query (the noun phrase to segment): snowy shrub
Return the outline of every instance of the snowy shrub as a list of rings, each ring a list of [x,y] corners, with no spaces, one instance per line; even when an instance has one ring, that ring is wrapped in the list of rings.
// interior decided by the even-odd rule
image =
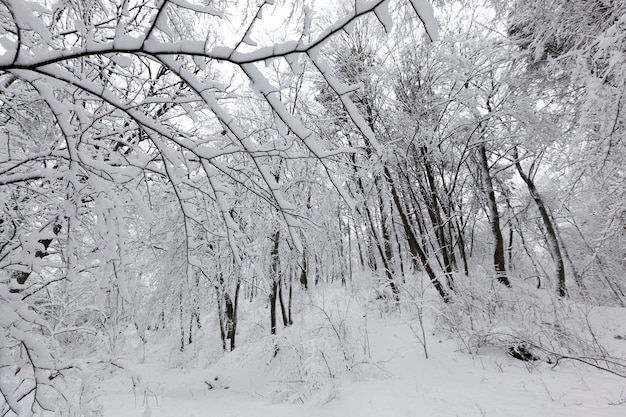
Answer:
[[[17,294],[10,293],[9,288],[5,281],[0,281],[0,390],[3,400],[0,404],[0,416],[43,414],[58,408],[57,401],[63,400],[58,394],[56,377],[58,376],[53,358],[48,347],[42,340],[40,328],[47,329],[47,323],[30,309]]]
[[[458,340],[461,348],[474,356],[486,347],[499,347],[511,353],[521,346],[531,355],[555,365],[562,359],[570,359],[607,369],[618,369],[621,375],[626,369],[625,363],[612,357],[599,341],[589,321],[590,308],[561,298],[555,298],[545,291],[523,286],[506,287],[486,278],[474,277],[468,280],[458,279],[456,283],[456,295],[450,303],[441,306],[437,314],[437,323],[440,330]]]
[[[283,379],[276,380],[276,385],[270,396],[273,402],[308,402],[320,404],[332,400],[336,394],[336,376],[345,370],[342,358],[338,356],[336,348],[328,338],[317,338],[305,340],[291,340],[288,336],[281,339],[278,344],[279,350],[275,358],[277,366]]]
[[[0,416],[40,416],[97,417],[102,415],[102,408],[99,399],[99,389],[101,381],[111,369],[122,369],[119,364],[114,363],[115,356],[125,352],[113,352],[106,333],[97,334],[93,329],[97,314],[88,309],[77,311],[59,303],[52,303],[44,297],[25,297],[19,292],[11,292],[7,281],[0,280],[0,395]],[[121,332],[123,325],[115,329],[115,338],[125,338],[125,333]],[[120,345],[128,340],[122,339]],[[55,288],[49,288],[50,293]]]
[[[379,368],[368,357],[364,311],[365,301],[343,287],[335,290],[308,296],[299,307],[298,316],[300,320],[288,327],[281,329],[276,336],[268,336],[263,332],[262,323],[246,323],[242,328],[242,339],[246,340],[235,350],[227,354],[209,369],[207,382],[214,389],[226,389],[263,395],[276,403],[302,403],[323,404],[329,402],[337,395],[338,379],[348,375],[353,378],[362,379],[381,374]]]

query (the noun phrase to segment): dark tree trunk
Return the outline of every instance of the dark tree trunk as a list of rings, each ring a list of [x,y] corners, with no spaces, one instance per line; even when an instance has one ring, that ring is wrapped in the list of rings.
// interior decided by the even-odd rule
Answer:
[[[302,254],[302,263],[300,266],[300,275],[299,280],[302,287],[306,290],[308,289],[308,271],[307,258],[306,249]]]
[[[179,299],[180,309],[179,313],[180,313],[180,346],[180,351],[183,352],[185,347],[185,342],[184,321],[184,314],[183,299],[182,290],[181,288],[179,295]]]
[[[238,305],[241,282],[238,277],[236,285],[233,309],[232,324],[232,332],[230,340],[231,343],[230,348],[231,351],[235,349],[236,345],[236,334],[238,322]]]
[[[230,340],[230,351],[234,350],[235,326],[235,310],[233,302],[230,297],[231,296],[227,293],[224,294],[225,316],[225,335],[226,339]]]
[[[391,252],[389,247],[389,231],[385,219],[387,219],[381,206],[381,222],[382,238],[377,231],[377,224],[375,220],[375,216],[370,207],[366,206],[362,210],[361,214],[365,214],[370,236],[369,238],[370,242],[368,246],[369,258],[369,266],[372,271],[377,271],[375,256],[373,251],[376,250],[383,265],[385,275],[395,299],[399,302],[399,289],[394,281],[393,272],[390,263]],[[360,192],[365,196],[365,191],[359,179],[358,183]],[[379,193],[379,204],[382,204],[382,198]],[[380,187],[376,186],[380,194],[381,192]],[[378,181],[375,182],[378,186]]]
[[[445,274],[449,288],[453,290],[453,280],[452,276],[453,268],[452,260],[449,251],[450,246],[445,235],[445,230],[441,213],[441,205],[439,204],[434,176],[429,162],[427,159],[427,154],[426,150],[423,146],[420,150],[422,165],[426,182],[426,185],[420,183],[420,190],[424,199],[429,217],[434,230],[436,239],[438,244],[442,259],[442,268]]]
[[[537,189],[531,176],[534,164],[528,174],[525,173],[522,167],[518,156],[517,149],[514,150],[515,164],[518,172],[520,176],[525,183],[537,207],[543,222],[545,228],[546,238],[551,255],[556,265],[556,273],[558,285],[558,295],[564,298],[567,294],[565,279],[565,270],[563,258],[560,248],[555,224],[554,224],[547,208]]]
[[[385,249],[385,241],[388,241],[385,237],[388,232],[386,226],[382,226],[383,238],[379,237],[375,229],[375,224],[370,211],[367,207],[366,212],[368,217],[368,221],[370,225],[372,237],[381,260],[383,269],[389,285],[396,301],[399,301],[399,290],[394,280],[392,269],[388,257],[388,253]],[[384,218],[380,221],[384,224]]]
[[[469,270],[468,261],[465,244],[464,232],[464,228],[462,228],[458,218],[455,220],[455,224],[457,231],[457,238],[456,245],[458,246],[460,255],[463,262],[463,267],[464,273],[467,277],[469,274]]]
[[[226,351],[227,347],[226,346],[226,336],[224,315],[223,298],[223,292],[220,286],[215,286],[217,298],[218,316],[220,335],[222,346],[223,351]]]
[[[275,336],[277,328],[276,305],[280,283],[280,271],[279,248],[280,231],[276,231],[272,237],[273,245],[270,253],[271,263],[270,271],[271,285],[269,298],[270,304],[270,333]]]
[[[487,198],[487,208],[492,234],[494,241],[494,250],[493,255],[494,265],[498,282],[510,287],[510,283],[506,273],[504,247],[504,241],[500,226],[500,216],[497,205],[493,183],[489,170],[489,166],[487,156],[485,144],[478,145],[479,161],[479,165],[481,172],[483,192]]]
[[[277,298],[278,288],[278,282],[272,282],[270,292],[269,298],[270,304],[270,334],[275,336],[277,329],[276,305]]]
[[[291,279],[290,281],[288,295],[288,307],[287,311],[288,317],[288,324],[291,325],[293,324],[292,315],[292,308],[293,286],[291,283]]]
[[[379,200],[381,220],[382,241],[379,245],[380,253],[387,278],[395,300],[396,302],[400,300],[398,287],[396,284],[394,277],[395,270],[394,265],[394,258],[391,243],[391,234],[390,227],[391,219],[388,213],[385,213],[385,206],[382,195],[382,190],[379,188]]]
[[[288,314],[286,306],[283,295],[283,283],[281,283],[278,287],[278,298],[284,327],[288,327],[291,324],[289,315]]]
[[[449,302],[449,295],[430,266],[427,259],[426,255],[418,241],[409,222],[409,220],[403,208],[401,200],[389,171],[387,167],[384,168],[384,173],[390,186],[390,190],[392,195],[392,199],[401,219],[408,241],[409,247],[412,257],[412,261],[415,268],[419,270],[420,262],[433,285],[445,302]]]

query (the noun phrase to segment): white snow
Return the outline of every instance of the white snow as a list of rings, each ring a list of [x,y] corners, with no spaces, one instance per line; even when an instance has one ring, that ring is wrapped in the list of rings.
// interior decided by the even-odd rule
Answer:
[[[147,363],[134,365],[130,368],[142,377],[141,388],[122,376],[116,376],[104,384],[104,417],[154,416],[199,417],[291,417],[296,416],[337,417],[423,416],[450,417],[460,416],[553,417],[622,417],[626,410],[626,379],[574,363],[562,361],[557,367],[544,362],[532,363],[519,361],[508,355],[504,348],[484,348],[473,356],[460,350],[457,342],[437,333],[431,314],[425,317],[426,339],[429,358],[425,358],[422,347],[409,326],[409,314],[401,311],[384,311],[375,299],[355,295],[354,291],[339,287],[322,296],[301,295],[302,310],[297,313],[295,325],[280,332],[277,340],[259,334],[241,343],[238,349],[220,358],[205,345],[196,346],[189,364],[180,367],[179,351],[163,344],[149,353]],[[626,331],[626,308],[597,309],[591,317],[600,337]],[[251,311],[241,319],[241,326],[263,327],[265,311],[258,306],[243,306]],[[352,361],[352,370],[341,370],[341,356],[336,346],[342,346]],[[626,353],[626,340],[611,339],[614,347]],[[332,345],[334,330],[343,337],[343,344]],[[271,352],[274,340],[281,348],[276,358]],[[328,376],[330,369],[337,374]]]
[[[373,10],[377,18],[384,27],[386,32],[389,33],[391,32],[393,25],[393,20],[391,15],[389,12],[389,3],[387,0]]]
[[[203,5],[196,3],[192,3],[188,1],[184,0],[168,0],[172,3],[184,8],[198,12],[207,14],[218,17],[223,17],[223,12],[212,7],[207,5]]]
[[[134,36],[128,35],[123,35],[121,36],[116,36],[113,43],[115,49],[128,50],[134,50],[140,48],[143,41],[143,39]]]
[[[432,41],[436,41],[439,39],[438,30],[438,25],[436,20],[434,16],[434,12],[431,4],[426,0],[410,0],[413,7],[415,11],[419,16],[422,21],[427,32]]]

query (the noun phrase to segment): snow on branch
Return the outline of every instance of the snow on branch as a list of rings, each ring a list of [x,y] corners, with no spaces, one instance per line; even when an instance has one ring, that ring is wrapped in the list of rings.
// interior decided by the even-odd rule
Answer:
[[[296,105],[281,94],[285,86],[270,79],[262,66],[272,62],[286,63],[291,72],[284,83],[293,83],[291,76],[302,70],[302,62],[312,62],[327,85],[339,98],[354,124],[378,155],[383,151],[349,94],[357,87],[342,84],[318,55],[332,38],[348,31],[361,18],[372,13],[389,32],[394,18],[388,11],[390,0],[355,1],[352,12],[315,32],[311,10],[294,2],[263,1],[252,10],[252,21],[233,26],[243,12],[229,2],[207,3],[195,0],[161,0],[145,2],[96,2],[87,8],[80,2],[41,3],[18,0],[2,2],[0,37],[0,105],[6,109],[27,106],[30,112],[22,121],[8,118],[2,130],[5,145],[0,163],[0,185],[29,192],[41,199],[31,207],[33,224],[13,222],[13,235],[0,249],[3,266],[18,264],[26,275],[43,266],[63,272],[43,283],[70,277],[70,259],[80,262],[74,250],[84,241],[93,242],[103,268],[112,267],[115,278],[123,271],[124,221],[135,213],[124,212],[136,200],[149,200],[144,206],[137,204],[133,211],[144,212],[155,209],[151,195],[137,196],[140,182],[147,189],[165,181],[183,219],[185,260],[188,266],[201,267],[195,252],[202,245],[195,236],[202,233],[226,242],[237,265],[243,256],[241,249],[244,220],[235,209],[243,193],[257,200],[245,208],[251,218],[264,215],[254,212],[261,205],[275,209],[289,236],[288,245],[302,252],[301,234],[307,209],[289,188],[290,175],[280,176],[276,171],[277,161],[307,157],[314,160],[350,207],[355,207],[351,196],[333,167],[333,156],[345,151],[355,152],[335,144],[323,145],[294,109]],[[43,392],[54,388],[47,378],[56,369],[46,346],[29,336],[31,330],[5,318],[17,311],[0,314],[1,358],[19,356],[25,367],[1,364],[0,371],[13,373],[11,387],[0,375],[0,391],[7,406],[0,406],[0,414],[20,413],[28,406],[49,409]],[[23,254],[19,239],[50,219],[63,219],[65,228],[75,230],[74,221],[94,235],[81,241],[69,234],[39,239],[60,250],[52,261],[12,262]],[[267,23],[263,15],[272,7],[275,13],[287,13],[288,40],[266,44],[257,39],[256,29]],[[430,6],[425,0],[410,0],[432,39],[436,38],[436,27]],[[257,121],[241,120],[240,108],[254,101],[261,103]],[[266,146],[260,133],[267,128],[280,143]],[[243,77],[256,98],[252,99],[231,85],[243,85]],[[3,303],[12,293],[2,280],[0,293]],[[15,346],[21,346],[27,357],[16,354]],[[213,216],[223,229],[213,230]],[[32,324],[38,321],[32,317],[23,320]],[[41,128],[32,134],[31,125]]]
[[[352,207],[350,196],[339,186],[340,181],[333,176],[324,159],[335,151],[325,151],[319,146],[313,133],[288,112],[279,95],[256,65],[269,60],[284,57],[292,64],[298,55],[308,56],[332,90],[337,94],[353,122],[377,154],[381,153],[380,144],[348,95],[356,86],[345,86],[330,74],[329,67],[319,59],[319,50],[334,36],[346,30],[363,16],[373,12],[388,32],[392,25],[392,17],[388,12],[390,0],[356,1],[352,12],[330,24],[313,37],[301,35],[298,40],[281,42],[259,47],[251,39],[252,29],[263,21],[263,8],[274,4],[266,1],[260,4],[239,41],[233,47],[217,46],[210,48],[206,40],[199,39],[194,29],[181,27],[178,19],[192,18],[192,22],[201,23],[200,16],[222,20],[227,11],[185,0],[164,0],[152,5],[142,4],[133,6],[131,11],[126,3],[119,13],[103,6],[93,11],[85,24],[66,19],[49,20],[61,11],[42,8],[33,9],[30,3],[14,0],[9,7],[16,34],[3,36],[4,53],[0,56],[0,71],[9,72],[35,85],[56,116],[60,128],[67,140],[79,133],[69,121],[75,114],[83,120],[95,117],[89,110],[60,100],[55,96],[68,85],[89,94],[88,100],[100,100],[119,111],[143,129],[161,155],[174,166],[181,162],[160,138],[210,164],[221,155],[239,151],[250,155],[270,194],[282,213],[289,228],[301,226],[290,213],[295,209],[282,195],[279,184],[275,184],[257,155],[263,154],[251,138],[234,121],[230,112],[222,107],[211,91],[212,78],[201,78],[197,70],[191,70],[185,57],[203,60],[234,63],[251,82],[252,89],[263,98],[278,120],[287,127],[287,134],[295,135],[322,165],[333,183]],[[194,138],[180,133],[178,125],[165,124],[145,112],[144,107],[156,101],[148,90],[134,103],[114,93],[102,75],[133,66],[133,57],[150,59],[147,68],[161,64],[192,90],[239,143],[229,149],[200,146]],[[429,2],[423,0],[410,0],[411,5],[432,39],[436,39],[436,25]],[[189,105],[172,98],[167,107],[178,107],[195,124],[197,114]],[[137,25],[132,31],[123,31],[124,22],[129,23],[131,14],[143,17],[143,21],[133,20]],[[149,82],[148,73],[126,74],[138,83]],[[82,159],[75,146],[68,142],[69,158],[74,161]],[[311,28],[311,12],[305,9],[304,32]],[[112,167],[91,161],[93,165],[105,171]],[[89,71],[81,72],[75,69],[79,61]],[[107,66],[101,60],[104,56],[110,60]],[[238,50],[245,43],[247,51]],[[54,88],[42,87],[49,82]],[[67,17],[75,13],[68,10]]]

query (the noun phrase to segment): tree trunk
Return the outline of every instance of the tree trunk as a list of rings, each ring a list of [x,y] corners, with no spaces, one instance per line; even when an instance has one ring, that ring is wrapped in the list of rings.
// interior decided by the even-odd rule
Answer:
[[[287,311],[288,315],[288,324],[291,325],[293,324],[292,315],[292,310],[293,290],[293,286],[290,279],[290,281],[288,295],[288,307]]]
[[[390,172],[388,168],[384,166],[384,173],[390,186],[390,190],[392,195],[392,199],[401,219],[408,242],[413,264],[416,269],[419,269],[420,262],[433,285],[445,302],[449,302],[449,295],[430,266],[428,262],[427,258],[412,229],[407,216],[402,205],[400,197],[397,191]]]
[[[500,226],[500,217],[495,196],[495,192],[493,186],[493,182],[489,170],[489,166],[486,152],[486,148],[484,144],[478,145],[479,161],[479,165],[481,172],[483,191],[487,198],[487,207],[491,229],[494,241],[494,252],[493,257],[497,280],[508,287],[510,287],[510,283],[506,274],[504,247],[504,241]]]
[[[225,316],[225,335],[226,339],[230,340],[230,351],[234,350],[235,326],[235,310],[233,302],[231,299],[229,294],[226,291],[224,294]]]
[[[279,283],[278,292],[278,298],[281,311],[281,314],[283,319],[283,323],[284,327],[288,327],[291,324],[289,314],[288,314],[286,306],[283,295],[283,284],[282,281],[280,285]]]
[[[537,207],[545,227],[546,238],[551,255],[556,265],[556,273],[558,285],[558,295],[564,298],[567,294],[565,279],[565,271],[563,258],[559,244],[555,225],[552,220],[547,207],[544,203],[531,177],[532,167],[528,175],[524,172],[518,156],[517,149],[514,150],[515,164],[518,172],[520,176],[525,183]]]
[[[466,250],[464,234],[464,227],[462,228],[458,218],[458,216],[455,221],[455,225],[457,230],[457,237],[455,245],[458,245],[460,255],[463,262],[463,268],[465,276],[469,276],[469,268],[467,255]]]
[[[299,280],[302,287],[306,290],[308,289],[308,272],[307,257],[306,250],[304,250],[302,254],[302,263],[300,266],[300,275]]]
[[[374,231],[375,226],[371,215],[369,209],[365,209],[368,213],[368,219],[370,223],[371,231],[375,242],[375,246],[378,251],[388,283],[396,301],[399,301],[399,290],[395,284],[390,262],[388,258],[390,254],[387,249],[388,245],[388,232],[387,228],[384,224],[384,218],[381,219],[382,234],[383,234],[382,238],[378,236],[375,230]]]
[[[235,291],[233,310],[232,323],[232,334],[230,340],[231,341],[230,350],[233,351],[236,346],[236,334],[238,322],[238,304],[241,282],[239,278],[237,280]]]
[[[277,328],[276,305],[278,289],[278,283],[272,281],[269,298],[270,302],[270,334],[275,336]]]
[[[390,231],[391,216],[387,213],[385,213],[385,206],[382,195],[382,189],[379,188],[379,201],[381,218],[382,246],[380,254],[383,259],[383,264],[387,278],[395,300],[397,303],[400,299],[399,294],[399,290],[395,282],[394,275],[395,271],[394,264],[394,258],[391,243],[391,229]]]
[[[271,252],[271,268],[270,272],[271,276],[271,285],[269,298],[270,302],[270,333],[275,336],[277,328],[276,305],[278,297],[278,293],[280,282],[279,248],[280,231],[276,231],[273,236],[273,246]]]
[[[223,299],[223,292],[220,287],[216,285],[215,287],[217,299],[218,316],[220,335],[222,346],[223,351],[226,351],[227,347],[226,346],[226,337],[224,316]]]
[[[420,154],[421,164],[423,167],[426,185],[420,183],[420,189],[423,199],[426,204],[427,211],[432,224],[436,239],[442,259],[442,268],[446,277],[447,283],[450,289],[453,289],[453,279],[452,274],[453,270],[453,266],[449,250],[450,246],[446,238],[444,225],[441,213],[441,205],[439,204],[434,176],[429,162],[427,159],[427,153],[425,147],[420,147]]]
[[[179,348],[181,352],[184,352],[185,345],[184,316],[183,297],[182,292],[182,288],[179,293],[179,302],[180,312],[179,310],[180,316],[180,346]]]

